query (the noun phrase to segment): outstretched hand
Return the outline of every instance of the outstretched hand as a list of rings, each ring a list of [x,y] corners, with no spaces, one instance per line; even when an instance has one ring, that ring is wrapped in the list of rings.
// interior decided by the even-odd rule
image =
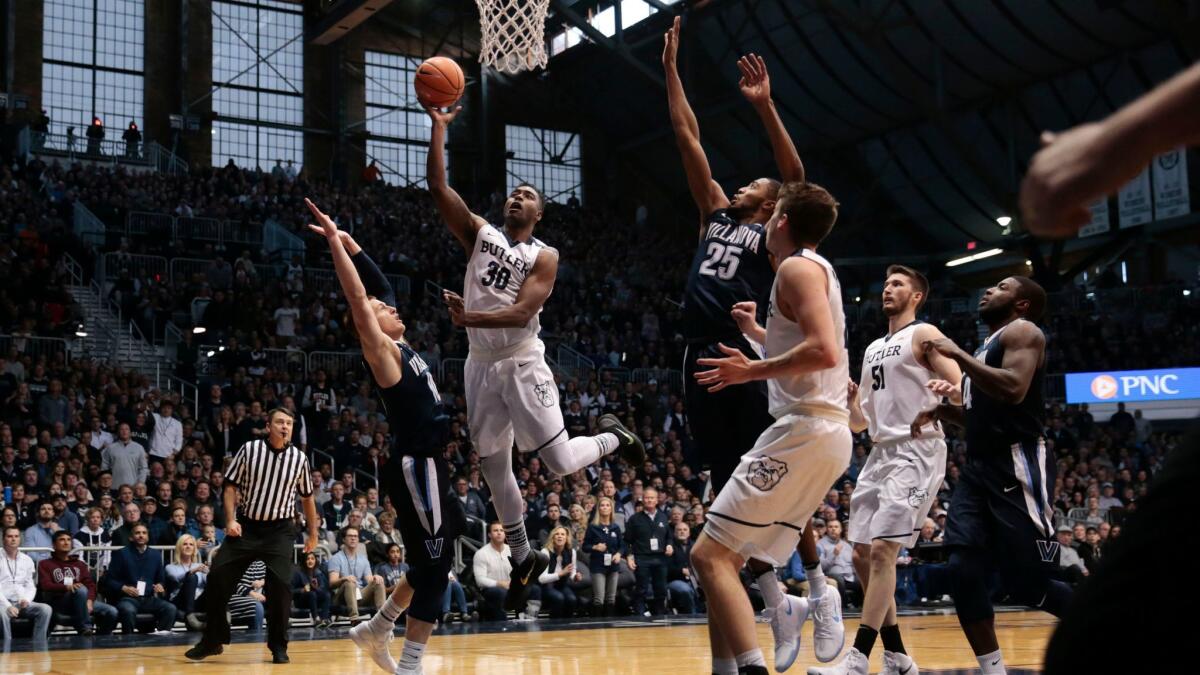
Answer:
[[[752,361],[739,350],[727,346],[723,344],[718,344],[719,349],[728,356],[724,358],[702,358],[697,360],[697,364],[703,366],[713,366],[711,370],[696,372],[695,377],[699,385],[707,386],[709,392],[717,392],[729,386],[743,383],[751,380],[751,371]]]
[[[331,218],[320,210],[311,200],[305,198],[305,203],[317,221],[318,225],[310,224],[308,226],[311,231],[331,239],[339,236],[339,231],[336,225]]]
[[[425,106],[426,113],[432,118],[434,124],[443,127],[447,127],[457,116],[462,111],[462,106],[456,106],[453,108],[444,110],[434,106]]]
[[[739,88],[746,99],[753,104],[770,102],[770,82],[765,63],[761,57],[753,53],[740,58],[737,63],[741,76],[739,83]]]
[[[465,326],[465,303],[462,297],[456,293],[448,290],[443,290],[443,300],[449,311],[453,323],[457,326]]]
[[[665,68],[672,69],[676,68],[676,61],[678,52],[681,18],[675,17],[671,28],[664,33],[664,47],[662,57],[662,61]]]

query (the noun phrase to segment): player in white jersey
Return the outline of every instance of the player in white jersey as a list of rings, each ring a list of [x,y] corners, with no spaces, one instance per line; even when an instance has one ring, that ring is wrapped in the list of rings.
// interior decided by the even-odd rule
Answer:
[[[523,500],[512,469],[511,452],[515,440],[520,452],[539,452],[543,464],[552,472],[565,476],[597,462],[605,455],[616,450],[630,466],[640,467],[646,458],[643,443],[611,414],[598,418],[598,436],[568,438],[553,375],[544,358],[545,345],[539,340],[541,307],[552,292],[557,273],[558,252],[533,237],[533,228],[543,215],[544,197],[533,185],[519,184],[505,201],[503,228],[495,227],[470,211],[460,196],[447,185],[443,147],[448,126],[462,107],[450,111],[428,108],[433,124],[427,166],[429,186],[439,212],[469,257],[464,284],[465,298],[446,290],[443,297],[454,323],[468,330],[469,350],[464,376],[469,429],[500,522],[504,525],[512,555],[512,573],[504,606],[512,612],[524,606],[531,578],[535,581],[550,561],[546,551],[531,552],[524,525]]]
[[[766,227],[768,248],[780,263],[771,292],[766,331],[751,337],[765,345],[765,359],[751,360],[739,350],[721,344],[725,358],[700,359],[698,363],[711,369],[696,373],[696,382],[712,391],[754,380],[767,380],[769,408],[776,421],[761,434],[754,447],[743,455],[735,472],[711,506],[708,522],[692,551],[692,560],[708,597],[711,631],[734,656],[736,672],[755,675],[768,673],[755,639],[754,611],[737,575],[748,557],[782,566],[790,558],[803,529],[829,488],[848,466],[851,451],[846,392],[848,372],[840,285],[831,265],[814,251],[836,222],[838,204],[825,189],[811,183],[788,183],[780,189],[776,209]],[[789,597],[788,611],[808,612],[807,599]]]
[[[894,598],[896,575],[895,566],[899,548],[914,546],[924,520],[937,495],[944,476],[947,452],[943,433],[938,427],[913,439],[910,424],[919,412],[935,407],[941,399],[933,389],[941,382],[960,382],[961,370],[953,360],[925,347],[928,341],[944,337],[939,329],[916,319],[916,314],[928,296],[929,281],[917,271],[899,264],[888,267],[880,304],[889,321],[888,334],[874,341],[865,351],[859,385],[849,382],[850,428],[857,433],[867,429],[874,445],[850,499],[849,539],[854,545],[854,565],[864,590],[863,615],[853,647],[839,664],[826,668],[809,668],[810,675],[866,675],[876,637],[883,638],[883,675],[918,675],[917,667],[905,651],[897,622]]]

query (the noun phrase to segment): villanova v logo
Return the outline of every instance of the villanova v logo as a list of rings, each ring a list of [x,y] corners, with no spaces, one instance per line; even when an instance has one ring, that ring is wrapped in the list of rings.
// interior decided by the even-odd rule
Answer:
[[[425,545],[429,554],[432,559],[439,559],[442,555],[444,544],[444,538],[440,537],[439,538],[426,540]]]
[[[1058,556],[1059,552],[1059,543],[1055,541],[1041,540],[1037,540],[1040,555],[1043,562],[1054,562]]]

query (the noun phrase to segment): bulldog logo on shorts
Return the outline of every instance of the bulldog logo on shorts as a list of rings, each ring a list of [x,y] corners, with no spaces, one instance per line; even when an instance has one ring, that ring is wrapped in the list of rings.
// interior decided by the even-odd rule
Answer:
[[[910,488],[907,501],[911,507],[916,508],[920,507],[928,498],[928,490],[921,488]]]
[[[748,482],[755,487],[765,492],[774,488],[788,471],[788,466],[784,462],[768,457],[763,457],[752,462],[748,470],[747,477]]]
[[[553,407],[554,403],[553,389],[554,385],[552,381],[536,384],[534,388],[535,393],[538,397],[540,402],[543,406],[548,408]]]

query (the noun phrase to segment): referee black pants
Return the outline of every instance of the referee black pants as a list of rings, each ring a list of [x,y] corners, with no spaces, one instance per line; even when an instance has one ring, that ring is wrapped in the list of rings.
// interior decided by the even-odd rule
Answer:
[[[293,569],[295,530],[290,518],[276,521],[241,521],[242,537],[226,536],[211,566],[204,597],[206,601],[207,622],[202,641],[209,645],[230,644],[230,624],[226,617],[228,602],[249,565],[256,560],[262,560],[266,567],[265,585],[267,629],[267,644],[270,649],[286,649],[292,602],[291,577]]]

